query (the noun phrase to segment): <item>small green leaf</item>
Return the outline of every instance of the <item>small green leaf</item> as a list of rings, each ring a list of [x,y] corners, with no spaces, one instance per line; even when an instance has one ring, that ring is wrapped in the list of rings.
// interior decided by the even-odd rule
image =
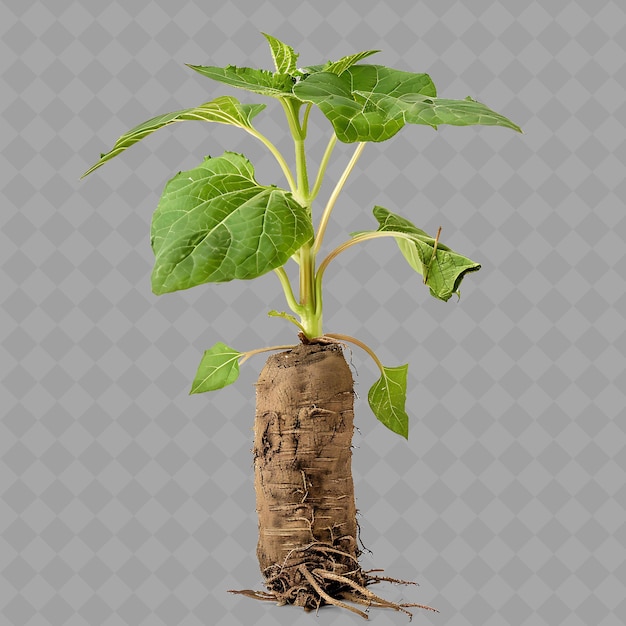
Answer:
[[[234,382],[239,377],[239,359],[243,354],[229,347],[222,342],[218,342],[210,349],[205,351],[200,363],[189,394],[200,393],[220,389]]]
[[[298,327],[301,331],[305,332],[305,329],[301,323],[292,315],[285,312],[280,312],[275,310],[271,310],[267,313],[269,317],[279,317],[287,320],[291,322]]]
[[[250,128],[252,118],[265,108],[265,104],[242,104],[235,98],[231,96],[222,96],[197,107],[173,112],[157,116],[133,128],[119,138],[112,149],[107,153],[100,154],[100,160],[84,173],[83,178],[106,162],[160,128],[181,121],[196,120],[214,122],[236,126],[243,128]]]
[[[407,380],[408,364],[396,367],[383,367],[380,379],[370,389],[368,395],[368,402],[374,414],[379,421],[392,431],[408,439],[409,419],[405,409],[407,386]]]
[[[208,282],[223,282],[235,279],[252,279],[285,264],[292,254],[313,237],[312,223],[307,211],[294,200],[290,192],[274,187],[261,186],[255,180],[253,166],[244,156],[227,151],[222,157],[207,157],[201,165],[191,170],[180,173],[168,182],[152,220],[151,241],[155,257],[155,264],[152,274],[152,289],[156,295],[184,289]]]
[[[298,55],[293,48],[282,42],[272,36],[265,33],[262,33],[267,40],[269,44],[271,52],[275,65],[277,73],[282,74],[289,74],[293,75],[296,72]]]
[[[379,223],[378,232],[402,233],[411,237],[410,242],[405,238],[397,237],[396,241],[401,251],[412,268],[423,276],[432,296],[442,300],[446,301],[454,294],[458,295],[461,282],[467,273],[479,270],[481,265],[455,252],[438,241],[435,251],[435,239],[420,229],[416,227],[408,220],[391,212],[381,206],[375,206],[373,213]]]
[[[308,66],[304,68],[303,73],[308,75],[320,72],[330,72],[340,76],[345,70],[359,62],[359,61],[381,51],[379,50],[369,50],[343,57],[336,61],[329,61],[325,64]]]
[[[376,53],[380,52],[380,50],[369,50],[346,56],[337,61],[328,63],[322,70],[333,73],[339,76],[345,71],[363,59],[368,57]]]
[[[187,65],[192,69],[205,76],[233,87],[244,89],[256,93],[277,98],[293,95],[292,90],[295,78],[286,73],[276,73],[266,70],[229,65],[224,68],[212,66],[203,66]]]

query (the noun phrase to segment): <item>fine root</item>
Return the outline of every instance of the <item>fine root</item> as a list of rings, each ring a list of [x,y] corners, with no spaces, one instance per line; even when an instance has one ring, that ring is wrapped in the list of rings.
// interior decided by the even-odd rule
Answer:
[[[404,585],[410,585],[419,586],[418,582],[412,581],[407,581],[399,579],[383,576],[368,576],[368,584],[373,584],[385,581],[395,584]],[[371,570],[365,573],[369,573],[375,571],[383,571],[381,570]]]
[[[407,608],[417,608],[438,612],[433,607],[415,603],[398,603],[387,600],[372,592],[367,586],[385,581],[396,584],[415,585],[416,583],[379,575],[382,570],[363,570],[354,556],[334,545],[317,541],[291,550],[282,564],[276,564],[263,571],[267,591],[244,590],[231,592],[258,600],[274,602],[279,605],[290,604],[300,606],[307,611],[317,611],[320,606],[331,605],[348,610],[368,620],[367,610],[371,607],[389,609],[404,613],[411,619],[413,614]],[[366,611],[359,609],[354,604],[367,607]]]
[[[307,569],[304,565],[300,565],[298,569],[304,575],[307,580],[324,601],[325,601],[329,604],[344,608],[359,615],[365,619],[369,619],[366,613],[341,601],[340,599],[334,598],[324,591],[320,585],[317,582],[312,574]],[[317,572],[321,570],[316,570]]]
[[[261,591],[249,590],[228,590],[228,592],[233,594],[242,595],[255,599],[265,601],[271,601],[276,602],[276,598],[275,594]]]

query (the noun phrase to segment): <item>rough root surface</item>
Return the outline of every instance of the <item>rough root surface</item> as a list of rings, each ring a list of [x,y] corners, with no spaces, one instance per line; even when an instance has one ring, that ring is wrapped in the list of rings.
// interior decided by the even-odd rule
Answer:
[[[267,591],[233,591],[256,599],[299,606],[307,610],[316,610],[325,605],[339,606],[366,618],[368,607],[390,608],[411,615],[406,607],[432,608],[416,604],[397,604],[383,599],[368,589],[369,585],[383,581],[411,584],[364,571],[359,564],[358,531],[351,466],[353,425],[353,378],[338,343],[312,343],[270,356],[258,379],[254,447],[255,486],[259,524],[258,558]]]

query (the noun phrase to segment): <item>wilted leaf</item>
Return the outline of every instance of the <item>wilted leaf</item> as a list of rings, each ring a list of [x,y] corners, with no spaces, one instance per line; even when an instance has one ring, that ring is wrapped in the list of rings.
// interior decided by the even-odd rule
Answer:
[[[413,269],[422,275],[433,296],[446,302],[453,294],[458,294],[461,281],[467,273],[479,270],[481,265],[457,253],[438,241],[435,250],[435,239],[414,225],[408,220],[391,212],[381,206],[375,206],[373,213],[380,224],[377,232],[402,233],[410,236],[410,241],[403,237],[397,237],[396,241],[401,251]]]

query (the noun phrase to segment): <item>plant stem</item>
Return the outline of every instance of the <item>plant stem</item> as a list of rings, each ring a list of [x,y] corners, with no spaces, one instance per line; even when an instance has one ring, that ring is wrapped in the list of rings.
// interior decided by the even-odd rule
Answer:
[[[274,346],[257,349],[249,351],[242,353],[242,358],[239,362],[240,366],[252,356],[265,352],[271,351],[282,350],[286,350],[293,349],[295,345],[280,345],[278,346]]]
[[[329,160],[337,141],[337,136],[333,133],[330,139],[320,164],[318,174],[311,193],[311,198],[312,200],[317,197],[321,187]]]
[[[300,125],[298,113],[301,105],[301,103],[290,98],[281,98],[280,101],[284,109],[289,127],[293,138],[295,150],[296,172],[296,177],[297,183],[294,195],[299,203],[306,208],[309,208],[310,200],[305,148],[306,129]]]
[[[322,334],[322,321],[321,298],[317,298],[319,293],[316,288],[315,271],[315,256],[312,252],[310,244],[307,244],[300,249],[300,312],[299,312],[305,335],[309,338],[313,338]]]
[[[306,137],[307,132],[309,115],[313,105],[312,103],[308,103],[306,106],[303,117],[301,128],[304,135]]]
[[[311,271],[313,263],[311,257],[311,245],[305,244],[300,250],[300,286],[300,306],[305,308],[310,305],[313,297],[312,288],[312,282]]]
[[[299,315],[302,313],[302,308],[297,302],[294,295],[289,278],[283,266],[274,270],[282,286],[287,303],[290,309],[295,313]]]
[[[353,337],[347,335],[330,333],[327,333],[323,336],[342,341],[346,341],[354,344],[358,346],[368,353],[371,358],[372,358],[380,370],[384,375],[384,368],[381,362],[371,348],[364,343],[357,339]]]
[[[327,203],[322,216],[316,237],[313,250],[316,255],[319,252],[330,216],[339,195],[356,164],[367,142],[360,142],[357,146],[350,161],[346,167],[342,175],[336,185]]]
[[[306,330],[302,324],[293,316],[285,312],[272,311],[268,312],[268,316],[275,317],[280,317],[287,320],[291,322],[296,325],[304,334]]]
[[[310,207],[309,186],[307,169],[305,151],[305,144],[304,139],[295,139],[296,170],[297,178],[297,191],[295,195],[297,200],[306,208],[310,211]]]
[[[381,232],[375,231],[358,235],[342,244],[333,250],[322,262],[319,266],[316,276],[316,292],[321,290],[321,286],[323,275],[330,262],[336,258],[341,253],[356,244],[373,239],[387,237],[401,238],[410,241],[415,241],[411,235],[397,231],[389,232]]]
[[[287,181],[291,191],[295,193],[297,188],[296,183],[289,167],[281,153],[271,141],[256,129],[251,127],[247,128],[246,126],[245,130],[264,144],[275,158],[279,165]]]
[[[300,316],[302,329],[305,335],[310,338],[321,334],[321,311],[317,308],[315,273],[315,255],[312,251],[312,245],[308,243],[301,247],[298,252],[299,278],[299,303],[296,303],[290,288],[286,289],[286,273],[278,273],[290,307]],[[294,143],[296,171],[296,187],[293,193],[296,200],[311,214],[311,196],[308,179],[306,154],[305,150],[306,128],[311,107],[307,105],[304,115],[303,123],[300,125],[299,112],[303,102],[289,97],[279,99],[283,107]]]

